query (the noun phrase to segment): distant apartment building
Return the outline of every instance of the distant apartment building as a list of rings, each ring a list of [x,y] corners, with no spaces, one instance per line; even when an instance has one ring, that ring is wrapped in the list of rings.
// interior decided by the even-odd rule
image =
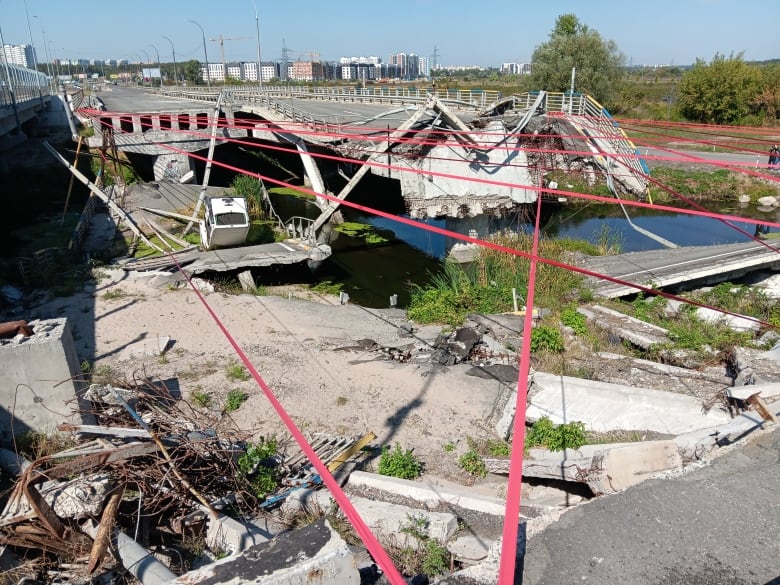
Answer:
[[[519,75],[527,75],[531,73],[531,63],[502,63],[500,70],[501,73]]]
[[[413,80],[422,77],[426,77],[430,75],[429,67],[430,67],[428,59],[417,55],[413,53],[399,53],[390,55],[389,59],[389,63],[398,67],[399,73],[398,78],[405,80]]]
[[[369,57],[341,57],[339,62],[340,71],[337,77],[343,80],[358,80],[363,81],[374,80],[381,77],[381,58],[373,56]]]
[[[290,70],[290,75],[289,79],[293,81],[319,81],[324,80],[323,64],[319,61],[296,61],[291,64]]]
[[[261,62],[260,66],[261,78],[261,82],[266,82],[279,77],[278,67],[276,63]],[[257,62],[241,62],[242,72],[242,76],[240,79],[244,81],[257,82],[258,78],[257,71]]]
[[[18,65],[32,69],[37,62],[34,47],[30,45],[17,45],[3,44],[2,60],[7,63]]]

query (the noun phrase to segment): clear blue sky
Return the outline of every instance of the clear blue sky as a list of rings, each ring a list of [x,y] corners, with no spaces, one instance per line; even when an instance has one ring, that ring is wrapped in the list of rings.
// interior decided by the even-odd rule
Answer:
[[[309,0],[283,1],[255,0],[259,16],[262,60],[280,60],[284,39],[293,59],[307,59],[306,51],[318,52],[323,60],[336,60],[342,56],[377,56],[386,61],[390,53],[406,52],[430,57],[437,45],[442,65],[498,66],[503,62],[529,62],[535,46],[546,41],[558,15],[572,13],[607,39],[613,40],[632,64],[690,64],[698,57],[710,61],[717,51],[726,54],[742,52],[747,60],[762,60],[780,57],[780,2],[773,0],[660,0],[652,2],[619,2],[615,0],[557,0],[542,2],[506,0],[476,2],[464,0],[393,0],[385,3],[374,0]],[[225,60],[256,60],[255,9],[251,0],[72,0],[27,0],[33,43],[43,57],[42,24],[50,49],[58,58],[123,59],[156,59],[151,43],[157,47],[162,61],[171,61],[171,45],[162,35],[172,39],[178,61],[203,58],[202,32],[185,18],[193,19],[204,27],[209,61],[221,61],[219,44],[209,38],[238,38],[224,41]],[[6,44],[30,43],[24,0],[0,0],[0,23]]]

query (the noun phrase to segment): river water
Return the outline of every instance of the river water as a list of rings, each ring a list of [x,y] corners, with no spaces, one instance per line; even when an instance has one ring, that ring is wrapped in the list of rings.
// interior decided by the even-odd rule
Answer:
[[[341,284],[352,301],[371,307],[388,307],[391,295],[398,294],[398,306],[405,306],[408,302],[411,284],[425,285],[432,275],[440,271],[443,261],[456,239],[381,217],[368,215],[343,206],[342,213],[347,221],[372,225],[388,242],[384,244],[367,245],[360,239],[341,234],[332,242],[333,254],[317,271],[316,278]],[[570,206],[566,204],[550,203],[543,206],[542,230],[545,237],[562,237],[585,240],[598,245],[607,235],[610,242],[617,243],[622,252],[665,249],[660,243],[633,229],[617,206],[609,205]],[[634,224],[680,246],[712,245],[748,241],[749,237],[718,220],[696,216],[634,208],[627,210]],[[420,222],[461,234],[475,234],[480,238],[505,229],[528,232],[533,230],[533,219],[520,211],[515,217],[502,218],[482,216],[463,219],[439,219]],[[275,195],[273,203],[283,218],[293,215],[315,216],[320,212],[313,203]],[[775,222],[780,221],[780,212],[773,210],[761,211],[753,205],[740,208],[718,208],[714,212]],[[745,222],[732,222],[750,234],[756,234],[756,225]]]

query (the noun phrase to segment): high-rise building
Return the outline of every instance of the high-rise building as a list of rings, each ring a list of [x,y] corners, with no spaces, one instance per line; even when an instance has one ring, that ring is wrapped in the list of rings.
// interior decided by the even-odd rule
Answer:
[[[14,64],[29,68],[33,68],[34,64],[37,63],[34,47],[26,44],[22,45],[16,45],[4,44],[2,55],[4,61],[10,64]]]

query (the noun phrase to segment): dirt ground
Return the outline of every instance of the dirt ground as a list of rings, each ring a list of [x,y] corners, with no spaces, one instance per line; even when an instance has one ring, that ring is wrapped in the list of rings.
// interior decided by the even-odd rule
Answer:
[[[375,446],[400,444],[404,449],[413,449],[428,473],[463,483],[471,483],[471,478],[457,466],[457,458],[468,449],[468,440],[494,436],[489,422],[501,400],[515,385],[465,375],[469,365],[439,366],[423,360],[401,363],[390,358],[386,352],[366,350],[357,343],[367,338],[384,347],[427,346],[440,333],[439,327],[424,327],[410,332],[403,310],[378,310],[339,304],[337,299],[303,300],[289,292],[284,296],[231,295],[205,292],[203,298],[221,323],[220,327],[196,293],[188,287],[152,286],[149,276],[134,279],[121,270],[104,270],[99,283],[72,297],[54,299],[33,309],[26,319],[67,315],[73,327],[79,359],[91,362],[94,371],[110,371],[113,376],[130,380],[148,376],[166,381],[201,412],[205,425],[237,425],[249,438],[274,435],[283,443],[290,437],[259,385],[253,380],[230,380],[227,369],[241,360],[221,328],[231,335],[300,429],[309,434],[319,432],[359,436],[370,431],[376,434]],[[172,338],[165,354],[130,358],[131,344],[142,342],[154,348],[162,337]],[[224,412],[226,394],[236,388],[249,396],[237,411]],[[191,399],[193,391],[212,395],[212,406],[200,409]]]

